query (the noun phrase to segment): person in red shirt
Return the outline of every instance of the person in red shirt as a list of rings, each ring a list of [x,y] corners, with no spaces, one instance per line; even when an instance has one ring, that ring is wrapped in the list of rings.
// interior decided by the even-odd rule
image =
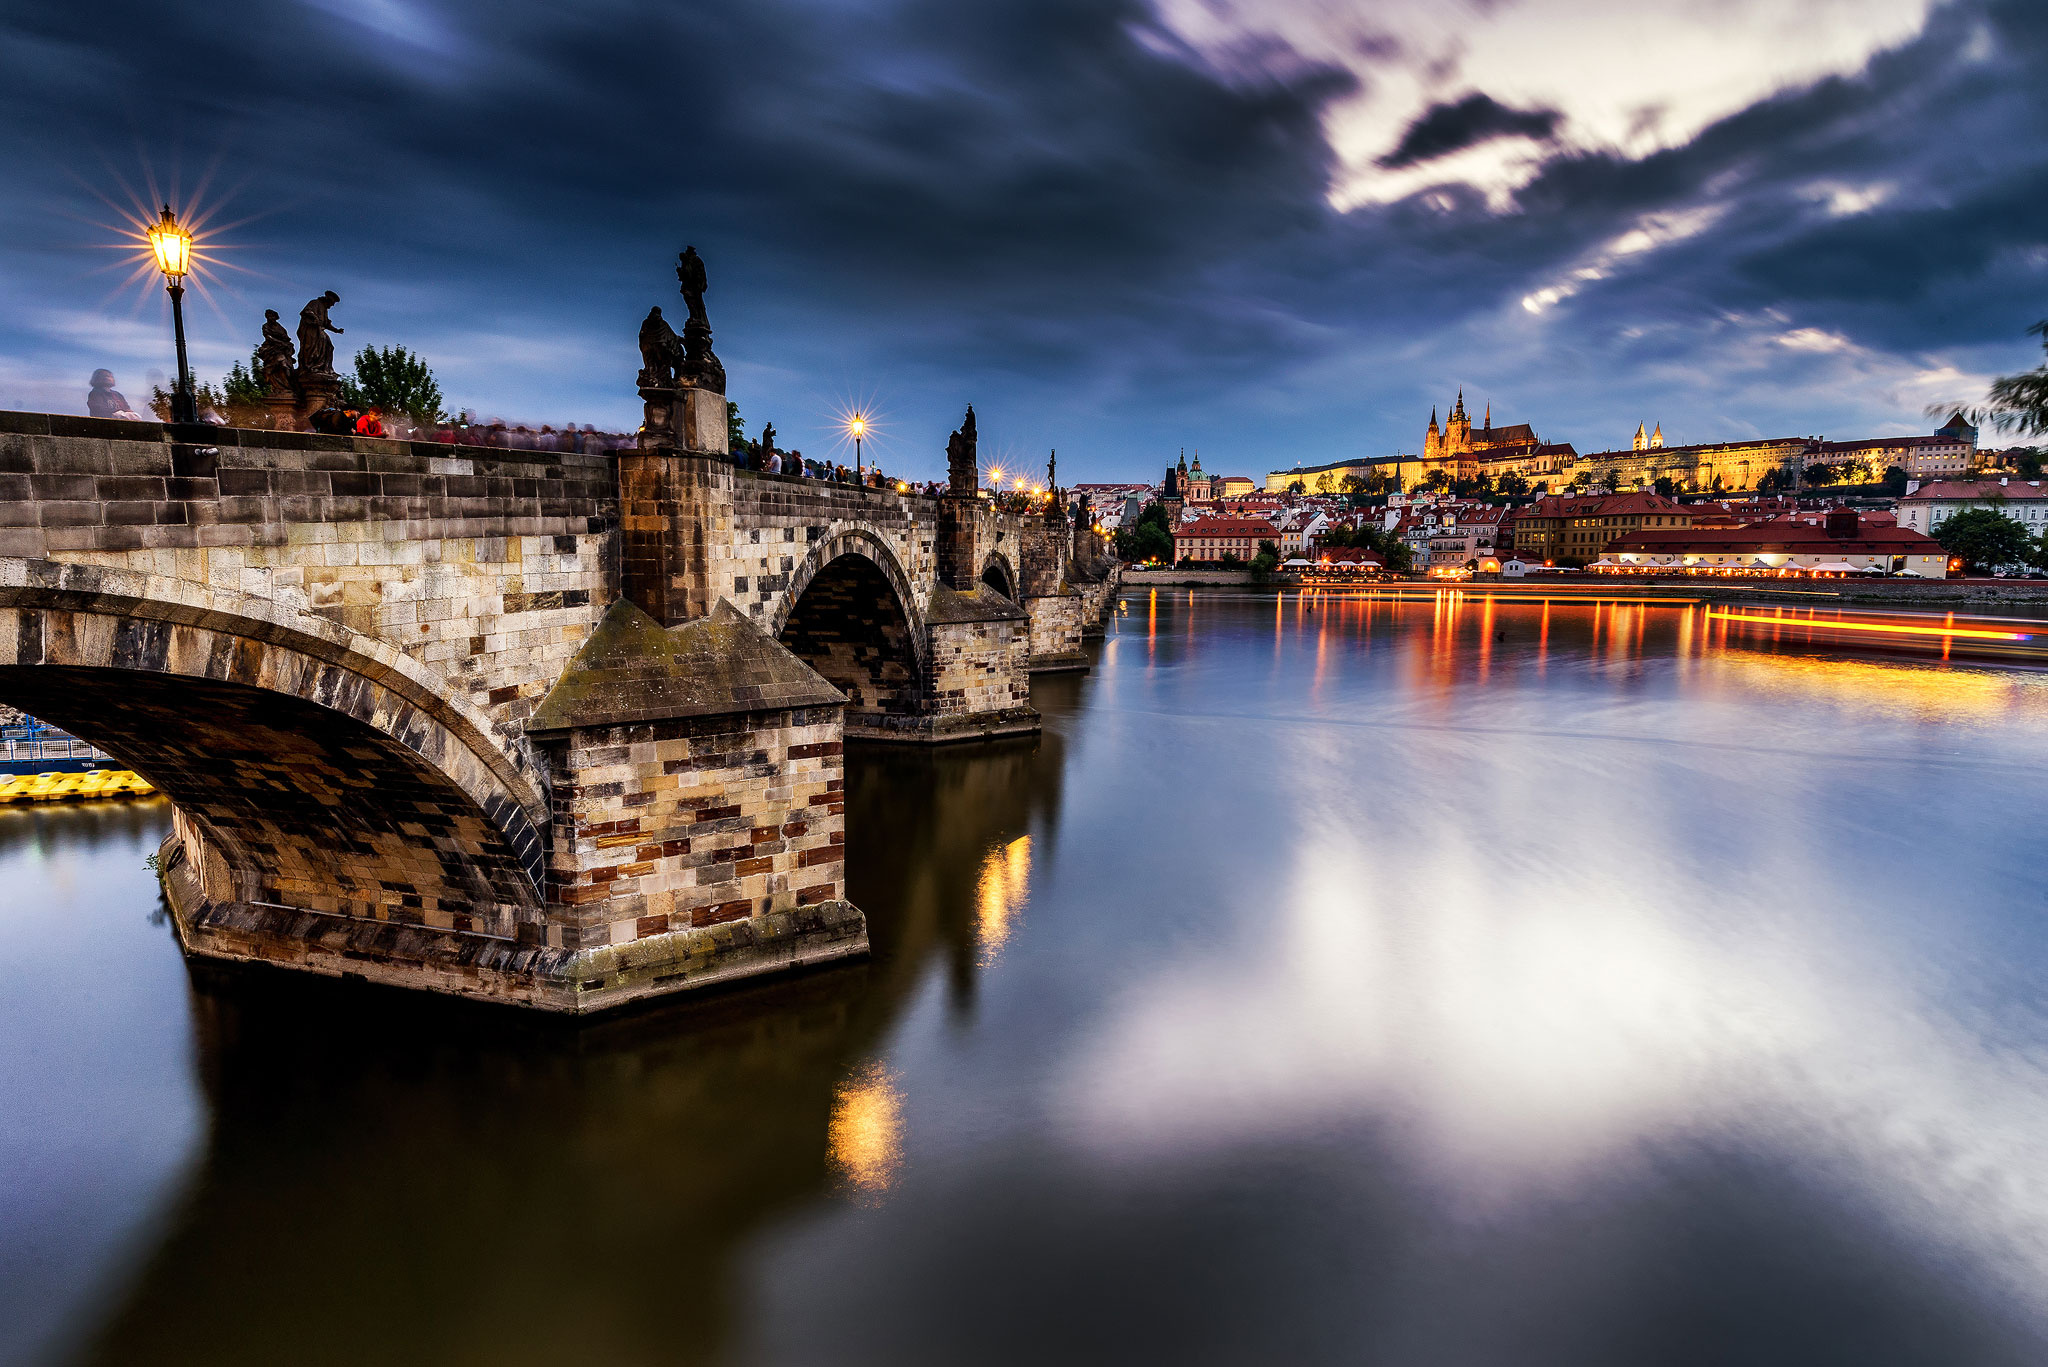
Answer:
[[[355,424],[355,434],[371,437],[381,437],[385,434],[379,413],[374,408],[363,412],[358,418]]]

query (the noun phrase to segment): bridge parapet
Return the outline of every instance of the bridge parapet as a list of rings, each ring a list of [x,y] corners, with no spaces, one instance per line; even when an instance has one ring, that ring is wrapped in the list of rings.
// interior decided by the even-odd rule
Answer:
[[[179,804],[168,887],[187,949],[572,1010],[863,950],[865,922],[844,899],[843,739],[944,740],[1035,729],[1028,672],[1078,662],[1080,614],[1063,518],[997,507],[969,490],[940,498],[751,472],[714,453],[659,450],[581,455],[0,412],[0,696],[105,742]],[[647,692],[637,711],[573,708],[579,689],[616,666]]]
[[[0,555],[122,569],[268,597],[384,640],[439,672],[512,735],[588,633],[614,594],[615,475],[609,455],[524,452],[375,439],[0,412]]]

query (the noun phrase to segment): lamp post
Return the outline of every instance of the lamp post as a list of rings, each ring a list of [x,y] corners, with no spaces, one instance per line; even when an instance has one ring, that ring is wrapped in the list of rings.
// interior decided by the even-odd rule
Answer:
[[[862,442],[867,424],[864,414],[856,412],[849,421],[848,428],[856,443],[856,464],[857,484],[862,483]]]
[[[160,219],[148,229],[147,234],[158,267],[167,280],[167,291],[172,301],[178,376],[172,399],[172,422],[191,423],[197,420],[195,398],[188,364],[186,343],[182,316],[183,278],[189,271],[192,236],[188,229],[179,224],[169,206],[164,205]]]

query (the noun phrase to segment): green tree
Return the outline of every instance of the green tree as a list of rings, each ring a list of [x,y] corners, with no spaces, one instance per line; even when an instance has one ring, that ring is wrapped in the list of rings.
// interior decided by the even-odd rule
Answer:
[[[1806,467],[1804,474],[1805,483],[1810,487],[1818,488],[1827,487],[1840,482],[1841,473],[1833,464],[1817,463]]]
[[[1302,480],[1298,478],[1289,483],[1288,492],[1297,496],[1305,494],[1305,486]]]
[[[355,356],[353,382],[343,381],[342,406],[363,409],[373,408],[386,415],[402,415],[419,424],[430,424],[442,421],[442,394],[432,371],[423,358],[399,346],[383,348],[365,347]]]
[[[1422,483],[1422,488],[1430,491],[1439,492],[1450,489],[1453,482],[1449,473],[1441,467],[1430,470]]]
[[[2007,460],[2022,478],[2030,479],[2038,479],[2041,475],[2043,467],[2043,453],[2039,448],[2027,447],[2017,447],[2007,453]]]
[[[1790,488],[1792,481],[1790,474],[1780,467],[1774,467],[1763,474],[1757,481],[1756,492],[1760,495],[1772,495]]]
[[[1970,508],[1954,514],[1934,528],[1932,537],[1953,556],[1962,558],[1966,572],[1972,573],[2037,562],[2040,552],[2038,544],[2019,521],[1991,508]]]
[[[1508,473],[1501,476],[1496,486],[1497,492],[1501,497],[1517,498],[1526,496],[1531,492],[1529,481],[1520,474]]]
[[[1666,498],[1674,497],[1678,491],[1675,481],[1667,476],[1660,476],[1654,482],[1653,488],[1655,493]]]
[[[1119,529],[1114,539],[1118,557],[1127,563],[1171,562],[1174,550],[1173,539],[1164,504],[1155,501],[1144,509],[1135,523]]]
[[[1987,416],[2001,428],[2011,428],[2028,435],[2048,435],[2048,362],[2036,369],[2011,376],[2000,377],[1991,385],[1987,398]],[[2042,320],[2029,329],[2029,335],[2042,337],[2044,351],[2048,351],[2048,320]]]
[[[736,402],[728,400],[726,405],[727,409],[729,446],[735,450],[742,450],[747,444],[745,422],[740,413],[739,407]]]
[[[261,379],[261,360],[252,352],[251,362],[246,367],[239,362],[233,364],[222,385],[224,397],[229,405],[237,410],[250,409],[260,412],[266,410],[267,390]]]
[[[1895,498],[1904,496],[1909,480],[1907,472],[1901,466],[1893,465],[1886,468],[1883,475],[1882,484],[1885,494]]]

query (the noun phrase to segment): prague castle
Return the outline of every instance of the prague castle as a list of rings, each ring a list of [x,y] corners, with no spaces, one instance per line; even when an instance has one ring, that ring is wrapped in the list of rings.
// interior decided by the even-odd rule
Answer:
[[[1442,468],[1455,480],[1468,480],[1483,474],[1495,478],[1510,473],[1533,479],[1559,474],[1577,457],[1570,444],[1544,444],[1529,424],[1523,423],[1496,428],[1491,424],[1490,403],[1486,408],[1483,426],[1473,428],[1460,391],[1447,421],[1440,426],[1434,408],[1431,413],[1419,469],[1425,479],[1430,470]]]
[[[1975,461],[1977,432],[1959,413],[1934,435],[1832,443],[1816,437],[1782,437],[1675,446],[1667,445],[1661,425],[1638,424],[1630,448],[1581,454],[1569,443],[1544,443],[1528,423],[1494,427],[1488,404],[1482,425],[1472,425],[1460,392],[1445,422],[1432,410],[1420,458],[1408,455],[1361,458],[1270,472],[1264,484],[1268,492],[1285,492],[1298,486],[1309,493],[1342,493],[1353,481],[1387,477],[1404,489],[1416,488],[1439,469],[1454,482],[1517,475],[1536,487],[1556,491],[1575,481],[1613,490],[1648,489],[1665,480],[1678,491],[1750,490],[1770,471],[1796,476],[1812,464],[1858,463],[1876,474],[1895,464],[1911,477],[1926,478],[1967,471]]]

